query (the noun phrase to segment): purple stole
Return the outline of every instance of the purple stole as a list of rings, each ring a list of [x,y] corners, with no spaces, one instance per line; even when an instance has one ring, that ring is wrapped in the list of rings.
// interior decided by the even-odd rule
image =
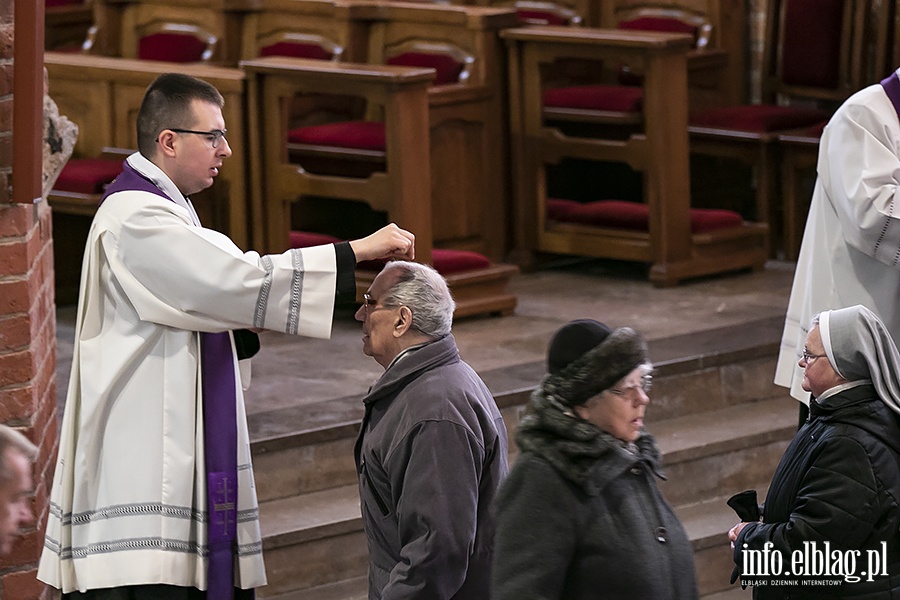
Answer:
[[[234,564],[237,547],[237,441],[236,381],[231,340],[228,332],[214,333],[202,332],[200,341],[205,450],[207,478],[208,583],[207,598],[214,600],[227,600],[234,597]],[[168,196],[151,181],[125,162],[123,171],[107,188],[101,203],[113,193],[129,190],[149,192],[170,200]],[[242,590],[241,597],[253,598],[252,591]]]
[[[891,75],[880,82],[899,117],[900,117],[900,77],[899,79],[896,71],[895,71]]]

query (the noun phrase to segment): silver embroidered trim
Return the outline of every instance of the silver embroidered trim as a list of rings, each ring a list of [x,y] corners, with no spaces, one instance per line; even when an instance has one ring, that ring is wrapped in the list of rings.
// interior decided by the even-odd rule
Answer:
[[[108,554],[117,552],[149,549],[192,554],[204,557],[208,555],[208,548],[195,542],[157,537],[131,538],[107,542],[91,544],[87,546],[62,548],[58,541],[52,540],[48,537],[45,541],[44,545],[63,560],[86,558],[93,555]]]
[[[291,251],[292,257],[293,274],[291,284],[290,302],[286,333],[293,335],[297,334],[299,326],[299,316],[301,301],[301,295],[304,275],[303,270],[304,263],[302,253],[298,248]]]
[[[95,521],[123,517],[155,515],[183,519],[189,519],[199,522],[206,522],[208,517],[205,511],[199,511],[189,507],[167,505],[160,503],[142,503],[115,505],[100,508],[96,510],[83,512],[75,514],[71,513],[63,513],[60,507],[54,503],[50,503],[50,513],[65,525],[81,525]]]
[[[237,553],[238,557],[245,557],[254,555],[258,555],[262,554],[262,542],[258,542],[250,544],[239,545],[237,549]]]
[[[248,509],[244,510],[238,511],[237,516],[237,521],[242,523],[247,522],[259,521],[259,513],[258,509]]]
[[[254,327],[260,328],[264,328],[268,299],[272,284],[273,278],[274,265],[271,257],[266,255],[261,258],[262,265],[266,273],[260,289],[254,316]]]

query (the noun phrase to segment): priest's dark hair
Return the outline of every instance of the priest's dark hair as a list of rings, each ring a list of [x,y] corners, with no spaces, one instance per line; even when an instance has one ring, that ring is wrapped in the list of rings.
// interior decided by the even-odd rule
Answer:
[[[139,151],[146,158],[150,159],[156,154],[156,143],[160,133],[166,128],[190,128],[193,124],[192,101],[199,100],[213,104],[220,108],[224,107],[224,99],[218,90],[207,82],[187,75],[176,73],[167,73],[160,76],[147,88],[137,118],[137,138]]]

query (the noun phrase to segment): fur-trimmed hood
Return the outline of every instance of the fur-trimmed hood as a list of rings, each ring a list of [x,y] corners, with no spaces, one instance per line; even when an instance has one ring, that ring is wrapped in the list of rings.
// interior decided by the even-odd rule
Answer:
[[[547,381],[556,376],[551,376],[532,394],[526,415],[521,421],[516,438],[519,448],[524,452],[531,452],[544,458],[565,478],[580,486],[588,495],[598,495],[603,488],[636,462],[644,460],[658,477],[664,479],[661,467],[661,456],[653,438],[648,432],[642,432],[630,451],[625,443],[587,421],[575,415],[571,408],[548,391]]]

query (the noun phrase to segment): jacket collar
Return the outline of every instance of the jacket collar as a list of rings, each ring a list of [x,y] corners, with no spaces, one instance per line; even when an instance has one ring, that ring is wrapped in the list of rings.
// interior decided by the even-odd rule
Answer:
[[[409,349],[405,352],[403,360],[394,360],[372,387],[362,401],[368,406],[387,396],[393,396],[398,389],[406,385],[408,381],[417,377],[423,372],[447,364],[459,361],[459,355],[453,334],[449,334],[431,342]]]
[[[810,403],[810,418],[822,416],[832,416],[845,409],[877,399],[875,389],[871,382],[852,382],[835,393],[829,394],[822,399],[812,399]]]
[[[636,443],[636,452],[629,452],[621,441],[587,421],[576,416],[572,410],[547,391],[543,385],[531,395],[528,412],[520,424],[516,439],[520,449],[542,457],[552,465],[561,476],[575,484],[590,495],[598,495],[608,484],[639,463],[643,463],[659,477],[663,478],[660,455],[652,436],[644,431]]]

